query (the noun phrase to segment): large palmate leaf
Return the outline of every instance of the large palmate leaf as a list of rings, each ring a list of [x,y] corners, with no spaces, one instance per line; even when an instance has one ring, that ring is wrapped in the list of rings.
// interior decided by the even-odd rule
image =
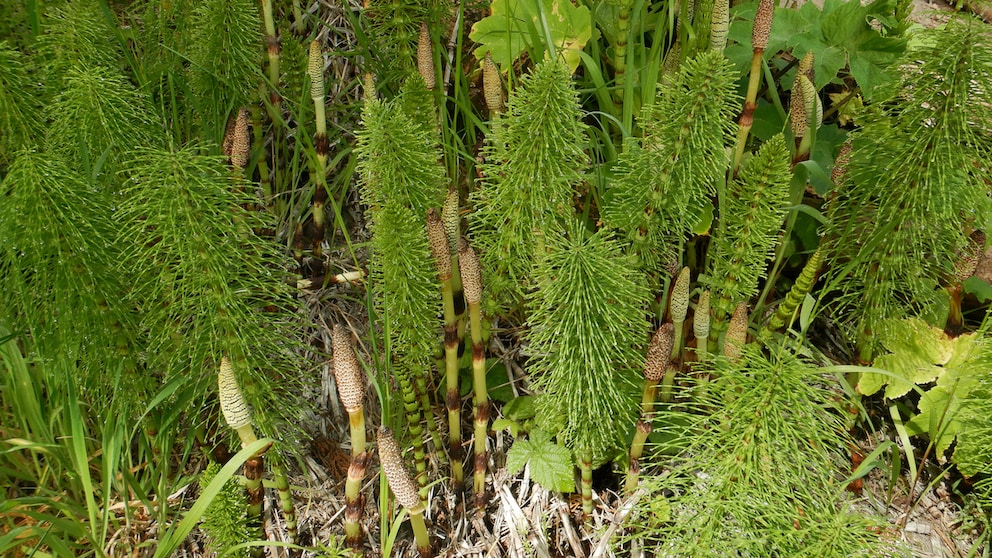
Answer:
[[[873,394],[885,387],[885,397],[891,399],[903,396],[916,386],[924,387],[933,384],[926,391],[922,390],[917,412],[906,424],[911,435],[928,435],[940,459],[956,438],[970,436],[973,423],[988,419],[975,412],[976,399],[974,395],[982,384],[990,384],[992,353],[985,337],[979,334],[965,334],[951,339],[939,328],[933,327],[918,319],[886,322],[880,336],[883,346],[890,352],[877,358],[874,365],[892,374],[865,373],[857,386],[858,391],[867,395]]]
[[[576,6],[567,0],[542,0],[538,2],[515,0],[494,0],[491,5],[490,15],[475,24],[470,35],[471,39],[481,45],[474,52],[480,61],[488,52],[500,67],[507,68],[525,51],[546,44],[549,35],[554,47],[560,51],[573,74],[580,63],[580,52],[592,35],[592,21],[589,9],[584,6]]]

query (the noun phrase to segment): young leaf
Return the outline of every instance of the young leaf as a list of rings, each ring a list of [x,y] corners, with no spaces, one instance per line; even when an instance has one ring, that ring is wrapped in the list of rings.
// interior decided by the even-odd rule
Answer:
[[[516,440],[507,455],[506,468],[512,474],[517,474],[528,462],[530,466],[530,474],[532,479],[546,489],[561,492],[573,492],[575,488],[574,483],[574,465],[571,451],[553,442],[549,433],[539,429],[535,429],[531,432],[528,440]]]

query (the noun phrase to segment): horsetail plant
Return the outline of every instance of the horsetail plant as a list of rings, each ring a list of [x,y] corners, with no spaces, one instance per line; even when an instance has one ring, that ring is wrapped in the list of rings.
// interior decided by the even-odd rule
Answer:
[[[495,114],[502,113],[505,109],[503,93],[503,87],[501,82],[500,73],[492,57],[491,53],[487,53],[483,61],[483,92],[486,105],[491,114]]]
[[[450,189],[441,210],[441,218],[451,259],[452,289],[455,316],[457,320],[457,339],[460,344],[463,339],[465,330],[464,314],[465,310],[465,305],[458,254],[462,240],[461,233],[461,219],[459,211],[459,195],[457,189]]]
[[[474,462],[473,485],[476,507],[482,509],[486,503],[486,494],[485,481],[488,457],[487,452],[487,445],[490,405],[486,380],[485,348],[483,344],[482,317],[482,280],[479,259],[472,247],[467,242],[458,250],[465,297],[468,307],[470,322],[469,328],[472,340],[473,398],[475,414],[474,423]]]
[[[735,308],[727,327],[723,345],[723,355],[732,361],[736,361],[740,358],[743,348],[746,344],[748,316],[747,303],[741,302]]]
[[[345,544],[356,553],[361,553],[363,541],[361,518],[364,500],[361,493],[361,486],[365,476],[369,457],[366,447],[366,438],[364,414],[364,382],[359,361],[354,351],[351,338],[343,326],[336,324],[333,329],[332,338],[332,345],[334,364],[334,376],[338,394],[349,417],[351,445],[351,462],[348,468],[345,491]]]
[[[880,96],[887,101],[876,104],[863,118],[863,127],[855,136],[847,171],[828,212],[832,224],[827,230],[831,251],[827,257],[831,270],[826,289],[841,291],[830,303],[836,309],[854,316],[848,324],[857,342],[860,360],[870,363],[878,343],[877,333],[885,320],[919,312],[938,304],[939,280],[953,272],[955,255],[968,243],[971,230],[988,230],[992,223],[985,162],[992,158],[988,132],[992,127],[992,115],[977,99],[987,99],[992,91],[992,53],[985,28],[978,22],[956,21],[933,33],[933,41],[905,53],[903,77]],[[900,301],[909,299],[915,304],[910,310]]]
[[[437,447],[441,445],[434,421],[426,379],[430,369],[436,342],[433,334],[440,305],[436,293],[436,271],[431,268],[431,254],[424,218],[430,208],[439,206],[445,194],[444,175],[436,133],[428,115],[413,112],[420,109],[404,98],[423,93],[423,81],[418,75],[412,75],[410,89],[404,89],[399,98],[389,101],[366,99],[357,147],[359,180],[363,203],[367,206],[373,232],[371,265],[373,306],[385,323],[384,333],[389,343],[391,372],[402,385],[408,383],[419,388],[419,401]],[[420,425],[410,424],[411,433],[417,431]],[[408,408],[408,418],[415,418]],[[403,393],[406,400],[411,393]]]
[[[452,258],[450,254],[448,241],[441,215],[436,209],[432,208],[427,213],[427,229],[431,250],[436,266],[441,287],[444,321],[445,403],[448,419],[448,447],[453,488],[458,493],[461,489],[463,481],[461,438],[460,395],[458,384],[459,377],[458,346],[458,320],[455,309],[453,290]]]
[[[640,461],[646,441],[652,430],[652,423],[655,412],[654,408],[658,385],[672,365],[671,360],[672,348],[675,344],[674,326],[670,323],[665,323],[656,330],[648,346],[643,372],[645,381],[641,404],[641,415],[637,422],[634,436],[629,453],[629,465],[625,485],[625,491],[629,494],[634,492],[637,487],[640,468]]]
[[[593,235],[576,221],[570,221],[565,234],[548,236],[548,252],[540,261],[535,273],[538,289],[528,297],[530,314],[526,336],[530,346],[534,387],[543,393],[538,403],[538,415],[554,423],[549,430],[556,431],[559,444],[574,449],[581,470],[583,511],[587,517],[592,511],[592,463],[594,459],[614,455],[636,415],[637,402],[628,395],[636,380],[636,369],[643,367],[644,356],[638,348],[647,336],[648,324],[643,317],[649,302],[649,292],[631,259],[622,254],[620,245],[605,228]]]
[[[562,59],[549,58],[540,62],[512,93],[507,103],[507,114],[492,131],[492,139],[485,148],[485,163],[480,166],[484,177],[472,200],[476,207],[472,222],[472,239],[481,256],[481,267],[485,271],[488,297],[499,308],[515,308],[520,305],[536,262],[545,251],[546,238],[562,234],[564,220],[572,215],[572,200],[588,158],[583,148],[587,141],[577,92],[571,87],[568,66]]]
[[[726,319],[738,303],[747,300],[757,292],[758,282],[764,273],[767,262],[775,247],[789,201],[790,160],[783,136],[779,134],[764,143],[756,155],[748,161],[727,188],[727,194],[721,201],[720,211],[721,225],[714,234],[708,256],[711,267],[705,281],[712,290],[711,306],[713,310],[711,333],[719,336],[726,327]],[[710,339],[711,344],[719,339]]]
[[[378,433],[377,445],[381,468],[391,489],[399,503],[407,509],[419,554],[422,558],[433,556],[430,541],[423,515],[424,507],[415,484],[410,477],[401,457],[400,451],[391,430],[385,426],[380,426]]]
[[[730,0],[713,0],[710,25],[709,48],[714,51],[723,52],[726,47],[729,28],[730,17]]]
[[[417,47],[417,66],[418,72],[423,80],[427,90],[434,90],[436,83],[436,79],[433,55],[432,41],[426,21],[421,24]]]
[[[679,241],[693,228],[706,223],[710,197],[715,193],[714,186],[724,180],[727,167],[725,149],[731,138],[730,122],[733,112],[735,79],[732,68],[722,53],[707,51],[683,63],[677,76],[662,86],[654,104],[643,107],[641,121],[644,131],[643,141],[628,140],[617,162],[617,176],[604,199],[601,219],[607,227],[617,230],[637,257],[640,268],[655,274],[661,263],[674,258]],[[652,277],[652,284],[660,280]]]

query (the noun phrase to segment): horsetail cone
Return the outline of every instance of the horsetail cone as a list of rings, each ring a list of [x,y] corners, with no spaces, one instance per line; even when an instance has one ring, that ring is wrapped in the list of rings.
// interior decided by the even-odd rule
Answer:
[[[699,297],[693,319],[693,328],[694,334],[697,339],[704,339],[708,337],[710,328],[710,317],[709,313],[710,301],[710,291],[706,289]]]
[[[802,84],[803,81],[810,81],[802,74],[798,72],[794,81],[790,103],[790,110],[789,117],[791,129],[795,138],[799,139],[805,136],[809,125],[808,113],[807,108],[808,104],[805,98],[805,88]]]
[[[984,232],[976,230],[970,235],[968,243],[961,251],[958,255],[958,258],[954,265],[955,277],[958,282],[962,283],[974,275],[977,270],[980,259],[983,253],[986,240],[986,236]]]
[[[674,342],[674,325],[671,323],[665,323],[655,332],[649,344],[646,356],[644,371],[644,375],[646,379],[652,382],[660,382],[669,364]]]
[[[312,99],[319,99],[324,96],[323,55],[318,41],[314,40],[310,44],[308,62],[308,72],[310,79],[310,95]]]
[[[797,74],[805,75],[810,81],[814,81],[814,56],[813,51],[809,50],[800,61],[797,67]]]
[[[441,281],[446,281],[450,279],[452,274],[452,267],[451,256],[448,237],[445,229],[445,225],[442,220],[442,215],[434,208],[429,208],[427,215],[427,234],[431,252]]]
[[[503,94],[499,71],[490,53],[487,53],[483,62],[483,88],[484,96],[488,109],[493,112],[502,112],[504,109]]]
[[[671,315],[674,322],[680,323],[685,321],[687,314],[689,299],[690,271],[689,267],[683,267],[679,273],[673,288],[671,296]]]
[[[400,504],[412,511],[419,511],[422,507],[417,486],[410,476],[402,460],[400,452],[391,430],[382,425],[378,432],[378,453],[382,470],[385,474],[388,483]]]
[[[350,334],[340,325],[335,325],[332,334],[332,347],[334,362],[334,376],[339,396],[346,410],[349,414],[361,411],[363,406],[364,390],[361,368],[353,349]]]
[[[470,245],[466,243],[459,248],[459,261],[465,299],[470,304],[477,304],[481,303],[482,287],[481,274],[478,257]]]
[[[226,130],[222,146],[223,153],[229,157],[231,165],[239,168],[243,168],[247,166],[250,150],[250,140],[248,126],[248,113],[246,109],[240,108]]]
[[[417,65],[418,71],[424,81],[425,85],[428,90],[433,90],[436,84],[433,57],[432,45],[429,30],[426,22],[421,24],[417,48]]]
[[[746,341],[748,313],[746,303],[742,302],[736,306],[727,329],[724,344],[724,355],[733,361],[739,359]]]
[[[458,192],[451,189],[448,193],[442,208],[441,218],[447,238],[447,244],[451,256],[456,256],[460,245],[459,240],[461,236],[460,231],[459,200]]]
[[[851,159],[852,145],[851,141],[846,141],[842,146],[835,160],[830,177],[831,181],[835,186],[840,184],[846,175],[847,167]]]
[[[752,48],[757,51],[763,51],[767,46],[773,19],[775,4],[773,0],[760,0],[754,20],[752,31]]]
[[[710,34],[710,49],[716,51],[722,52],[726,48],[729,25],[729,14],[730,0],[714,0],[712,10]]]
[[[221,360],[218,376],[218,391],[222,413],[229,427],[237,431],[243,446],[247,446],[256,440],[252,427],[251,413],[235,377],[233,367],[229,359],[225,356]]]

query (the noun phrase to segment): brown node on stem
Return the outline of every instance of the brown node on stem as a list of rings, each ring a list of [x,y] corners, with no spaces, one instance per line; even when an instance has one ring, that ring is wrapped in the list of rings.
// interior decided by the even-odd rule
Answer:
[[[429,208],[427,215],[427,234],[431,252],[441,281],[446,281],[451,278],[452,272],[451,256],[449,248],[449,243],[441,213],[435,208]]]
[[[417,487],[403,463],[399,449],[391,430],[384,426],[380,426],[378,433],[378,450],[381,468],[385,474],[388,483],[400,504],[410,510],[420,510],[422,506]]]
[[[347,412],[354,413],[362,409],[364,394],[364,386],[360,364],[354,352],[350,335],[341,324],[336,324],[333,329],[332,338],[332,347],[334,362],[334,374],[339,396]]]
[[[417,48],[417,63],[418,71],[423,79],[428,90],[433,90],[436,84],[433,57],[432,45],[428,27],[426,22],[421,24]]]
[[[655,382],[661,381],[665,371],[669,364],[674,344],[674,325],[671,323],[665,323],[655,332],[648,346],[644,371],[644,375],[647,380]]]
[[[464,293],[466,301],[470,304],[477,304],[481,303],[482,287],[481,273],[478,258],[471,246],[466,243],[459,250],[459,261]]]

